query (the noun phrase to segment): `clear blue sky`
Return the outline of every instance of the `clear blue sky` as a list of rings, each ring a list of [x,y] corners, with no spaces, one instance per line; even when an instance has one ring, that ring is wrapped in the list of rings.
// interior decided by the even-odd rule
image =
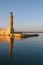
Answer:
[[[16,31],[43,31],[43,0],[0,0],[0,27],[8,27],[9,23],[9,14],[12,10],[14,17],[13,16],[14,23],[14,27]]]

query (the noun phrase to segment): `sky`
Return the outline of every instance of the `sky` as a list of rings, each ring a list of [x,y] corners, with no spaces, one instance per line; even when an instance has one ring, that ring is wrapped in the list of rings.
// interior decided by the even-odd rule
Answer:
[[[0,0],[0,28],[5,28],[9,27],[9,13],[12,12],[13,12],[13,20],[14,30],[17,31],[43,31],[43,0]]]

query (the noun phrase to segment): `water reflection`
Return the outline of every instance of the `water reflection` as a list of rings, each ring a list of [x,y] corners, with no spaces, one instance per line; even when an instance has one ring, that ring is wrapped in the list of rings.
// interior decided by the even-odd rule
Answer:
[[[9,44],[9,50],[8,48],[9,52],[9,57],[12,58],[12,52],[13,46],[14,38],[13,37],[9,37],[9,42],[8,40]]]
[[[0,36],[0,41],[4,41],[8,43],[8,54],[11,59],[12,57],[12,53],[13,47],[14,39],[23,39],[25,37],[19,37],[7,36]]]
[[[12,52],[13,46],[14,38],[10,36],[0,36],[0,41],[4,41],[7,42],[9,47],[8,46],[9,57],[12,58]]]
[[[8,54],[11,59],[12,57],[12,53],[13,47],[14,39],[25,39],[29,37],[19,37],[7,36],[0,36],[0,41],[4,41],[8,43]]]

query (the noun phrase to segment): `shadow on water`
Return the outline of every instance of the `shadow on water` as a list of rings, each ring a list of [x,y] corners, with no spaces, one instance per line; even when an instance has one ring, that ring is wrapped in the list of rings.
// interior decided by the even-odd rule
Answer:
[[[9,53],[8,54],[10,59],[12,59],[12,55],[13,47],[14,40],[15,38],[18,39],[24,39],[32,37],[37,37],[35,36],[28,36],[26,35],[22,37],[18,37],[8,36],[0,36],[0,41],[4,41],[8,42],[8,47],[9,45],[8,50]]]

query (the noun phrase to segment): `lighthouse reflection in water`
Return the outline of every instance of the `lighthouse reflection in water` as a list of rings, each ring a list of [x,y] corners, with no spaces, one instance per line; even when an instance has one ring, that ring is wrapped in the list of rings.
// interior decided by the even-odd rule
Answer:
[[[4,51],[2,51],[4,53],[5,51],[7,51],[6,49],[8,47],[8,55],[9,57],[12,57],[13,42],[14,42],[14,38],[9,36],[0,36],[0,46],[2,46],[2,49],[0,49],[1,50],[3,49]],[[4,45],[5,45],[5,46]],[[4,47],[3,46],[4,46]],[[5,53],[6,54],[6,53]]]

